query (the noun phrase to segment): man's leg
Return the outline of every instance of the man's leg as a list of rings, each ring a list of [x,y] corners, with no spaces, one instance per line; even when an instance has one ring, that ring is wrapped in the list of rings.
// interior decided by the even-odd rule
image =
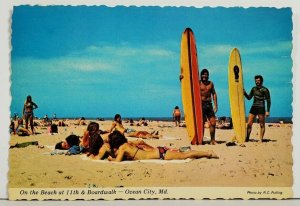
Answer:
[[[246,142],[248,142],[250,138],[251,130],[252,132],[252,127],[255,116],[256,115],[254,115],[250,113],[249,114],[247,125],[247,131]]]
[[[263,139],[265,132],[265,115],[263,114],[259,114],[258,117],[259,117],[260,131],[260,140],[262,143]]]
[[[213,145],[217,144],[216,143],[215,138],[215,132],[216,122],[215,117],[211,117],[209,120],[210,124],[209,129],[210,129],[211,143]]]

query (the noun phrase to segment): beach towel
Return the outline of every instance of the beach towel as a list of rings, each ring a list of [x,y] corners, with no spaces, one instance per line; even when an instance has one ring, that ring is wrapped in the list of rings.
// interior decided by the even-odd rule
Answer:
[[[76,155],[81,153],[84,148],[80,146],[75,145],[71,147],[71,149],[70,147],[66,153],[66,155]]]
[[[163,160],[157,159],[139,160],[133,160],[129,161],[115,162],[107,160],[108,159],[102,160],[95,160],[91,159],[85,155],[82,155],[80,156],[82,160],[87,160],[92,161],[96,163],[106,163],[121,164],[125,164],[142,163],[155,163],[159,164],[176,163],[187,163],[191,161],[192,161],[192,159],[176,160]]]
[[[32,145],[38,145],[38,141],[32,141],[30,142],[18,143],[12,146],[9,147],[11,148],[22,148]]]
[[[48,145],[46,145],[44,146],[52,151],[50,152],[42,153],[45,155],[63,155],[67,153],[69,151],[67,150],[61,150],[55,149],[55,146],[51,145],[52,146]]]

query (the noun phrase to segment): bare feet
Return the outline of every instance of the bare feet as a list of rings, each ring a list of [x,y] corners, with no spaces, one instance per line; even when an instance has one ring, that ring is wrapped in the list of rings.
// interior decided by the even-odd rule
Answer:
[[[219,156],[216,154],[211,150],[208,151],[209,157],[207,158],[212,158],[219,159]]]
[[[210,144],[212,145],[216,145],[218,143],[214,140],[212,140]]]

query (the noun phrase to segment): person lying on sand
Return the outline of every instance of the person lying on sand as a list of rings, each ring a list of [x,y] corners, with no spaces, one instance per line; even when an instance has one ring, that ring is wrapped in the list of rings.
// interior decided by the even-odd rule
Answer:
[[[173,150],[166,147],[159,147],[155,148],[147,147],[147,149],[128,142],[124,135],[117,131],[115,131],[109,135],[109,148],[101,148],[97,157],[101,160],[108,151],[112,153],[112,151],[116,154],[116,158],[109,158],[109,160],[119,162],[124,160],[124,158],[127,160],[134,160],[157,159],[168,160],[181,159],[185,159],[189,158],[194,159],[206,157],[209,158],[219,158],[213,151],[197,151],[193,150],[186,152],[181,152],[177,150]]]
[[[75,146],[79,146],[81,142],[80,137],[76,135],[69,135],[69,136],[65,138],[65,140],[59,142],[55,145],[55,149],[63,150],[67,150],[71,148],[71,147],[75,145]]]
[[[146,131],[133,131],[129,129],[124,128],[123,124],[122,126],[122,121],[121,116],[120,114],[116,114],[114,118],[114,122],[112,124],[111,128],[108,130],[106,130],[110,133],[114,131],[118,131],[122,134],[127,136],[128,137],[133,137],[145,139],[152,138],[158,139],[163,136],[159,135],[158,136],[158,131],[153,131],[155,132],[150,133]]]
[[[96,160],[102,159],[106,159],[107,157],[110,161],[111,160],[116,157],[118,150],[111,150],[110,144],[108,143],[104,143],[102,147],[100,149],[98,155],[94,156],[93,159],[98,159]],[[128,141],[128,144],[134,145],[135,146],[146,151],[151,151],[155,148],[153,147],[142,140],[136,140],[134,141]]]
[[[134,132],[129,132],[124,134],[128,137],[133,137],[145,139],[152,139],[150,138],[158,139],[162,137],[162,135],[160,135],[159,136],[158,131],[154,131],[151,133],[150,133],[146,131],[132,131]]]
[[[65,140],[60,142],[55,145],[55,149],[64,150],[68,150],[74,154],[85,153],[88,155],[86,156],[94,155],[98,155],[98,153],[104,142],[101,136],[97,133],[90,133],[88,143],[89,144],[84,146],[83,143],[82,138],[76,135],[69,135]]]

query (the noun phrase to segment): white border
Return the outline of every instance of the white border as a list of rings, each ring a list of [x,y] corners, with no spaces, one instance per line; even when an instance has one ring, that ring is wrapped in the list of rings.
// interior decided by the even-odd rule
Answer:
[[[141,6],[194,6],[199,7],[208,6],[215,7],[219,6],[230,7],[236,6],[251,7],[261,7],[259,6],[280,8],[285,7],[291,7],[293,12],[293,51],[292,55],[293,59],[293,117],[294,124],[293,133],[293,151],[294,163],[293,167],[294,179],[294,197],[300,198],[300,164],[299,160],[300,138],[299,140],[300,128],[296,126],[300,124],[299,119],[300,110],[295,106],[299,104],[299,98],[295,95],[299,93],[299,72],[296,70],[299,69],[299,62],[300,58],[299,51],[299,28],[300,1],[290,0],[281,1],[277,0],[260,0],[255,1],[235,0],[234,2],[231,0],[213,0],[200,2],[195,0],[194,1],[148,0],[139,1],[137,0],[130,1],[126,0],[112,1],[106,0],[102,1],[98,0],[20,0],[2,0],[0,3],[0,12],[1,16],[0,21],[0,55],[1,59],[0,64],[1,71],[0,80],[1,84],[0,91],[1,96],[0,129],[1,133],[0,140],[0,149],[1,153],[0,158],[0,199],[6,199],[7,195],[8,149],[8,144],[9,136],[8,132],[9,120],[9,110],[11,98],[10,95],[10,48],[10,27],[11,15],[13,6],[28,4],[29,5],[41,5],[45,6],[50,5],[103,5],[112,6],[123,5],[128,6],[132,5]]]

